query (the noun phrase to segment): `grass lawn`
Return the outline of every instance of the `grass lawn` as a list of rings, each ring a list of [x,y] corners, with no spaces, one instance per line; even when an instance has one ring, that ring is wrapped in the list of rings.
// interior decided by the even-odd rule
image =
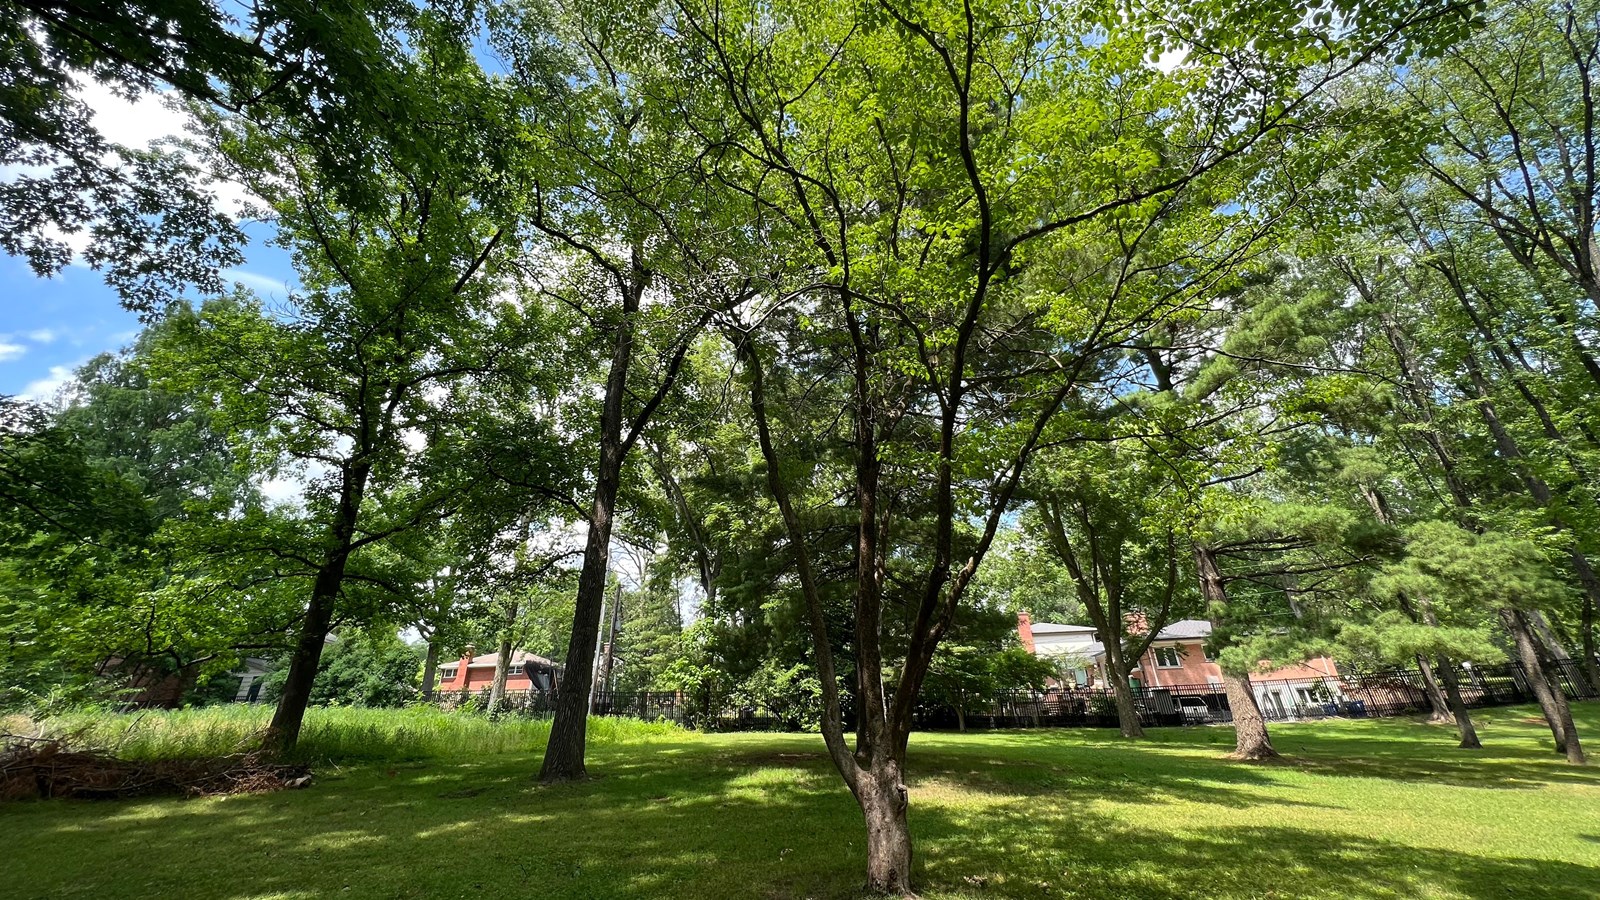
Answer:
[[[1226,898],[1600,898],[1600,771],[1570,768],[1548,748],[1549,736],[1529,708],[1485,711],[1479,723],[1487,751],[1456,751],[1452,732],[1395,719],[1274,727],[1286,765],[1246,765],[1223,760],[1233,735],[1225,728],[1160,729],[1145,743],[1121,743],[1112,732],[1087,730],[915,735],[910,760],[917,884],[925,897]],[[0,805],[0,897],[185,898],[781,898],[850,896],[864,875],[862,821],[814,735],[643,733],[593,748],[589,783],[549,788],[534,784],[539,754],[515,748],[474,760],[438,755],[401,762],[323,763],[309,791],[198,800],[54,801]],[[1576,706],[1580,729],[1600,757],[1600,703]]]

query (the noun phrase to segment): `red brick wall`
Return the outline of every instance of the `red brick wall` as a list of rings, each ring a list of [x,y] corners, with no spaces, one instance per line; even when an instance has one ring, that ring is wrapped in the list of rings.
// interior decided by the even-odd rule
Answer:
[[[1180,668],[1157,668],[1154,647],[1141,658],[1138,674],[1142,685],[1149,686],[1210,683],[1212,679],[1220,679],[1222,674],[1219,666],[1204,659],[1203,642],[1198,641],[1180,643]],[[1313,679],[1325,677],[1338,677],[1339,673],[1334,661],[1326,657],[1317,657],[1302,663],[1252,673],[1252,678],[1259,681]],[[1268,661],[1262,661],[1263,666],[1268,665]]]

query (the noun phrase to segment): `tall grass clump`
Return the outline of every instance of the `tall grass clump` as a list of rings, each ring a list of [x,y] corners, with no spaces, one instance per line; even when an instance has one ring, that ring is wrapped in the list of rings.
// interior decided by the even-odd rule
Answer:
[[[540,752],[548,739],[550,721],[510,716],[492,720],[479,713],[446,711],[431,706],[419,705],[402,708],[327,707],[309,709],[293,759],[304,762],[420,759],[425,758],[469,758],[492,754]],[[226,755],[255,749],[270,719],[271,707],[238,705],[163,711],[119,712],[86,708],[33,721],[29,730],[63,738],[74,744],[106,749],[127,760],[147,760]],[[639,743],[683,737],[689,734],[671,723],[619,718],[592,718],[589,725],[589,741],[595,745]],[[23,730],[13,721],[6,730]]]

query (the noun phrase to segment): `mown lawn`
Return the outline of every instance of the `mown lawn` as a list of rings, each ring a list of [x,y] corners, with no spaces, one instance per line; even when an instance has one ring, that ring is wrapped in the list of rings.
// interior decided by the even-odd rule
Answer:
[[[1087,730],[914,736],[910,766],[919,887],[925,897],[1233,898],[1600,898],[1600,771],[1568,768],[1553,752],[1531,709],[1487,711],[1479,725],[1489,750],[1459,752],[1449,731],[1394,719],[1276,727],[1275,740],[1290,762],[1264,766],[1226,762],[1232,732],[1218,728],[1159,731],[1146,743],[1122,743],[1111,733]],[[305,791],[211,799],[19,803],[0,807],[0,897],[321,898],[782,898],[851,896],[862,875],[863,831],[856,809],[824,758],[816,735],[639,733],[594,748],[589,783],[551,788],[536,786],[537,753],[514,749],[474,760],[436,756],[404,762],[321,763],[315,786]],[[1600,757],[1600,704],[1579,704],[1580,725]]]

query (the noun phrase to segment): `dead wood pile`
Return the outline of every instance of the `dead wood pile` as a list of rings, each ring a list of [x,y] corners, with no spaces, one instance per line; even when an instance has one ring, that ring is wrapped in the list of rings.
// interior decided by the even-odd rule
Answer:
[[[0,735],[0,801],[42,798],[110,799],[152,795],[200,796],[271,791],[309,786],[312,776],[307,766],[277,764],[256,753],[192,759],[124,760],[102,750],[74,747],[57,737],[35,737],[5,734]]]

